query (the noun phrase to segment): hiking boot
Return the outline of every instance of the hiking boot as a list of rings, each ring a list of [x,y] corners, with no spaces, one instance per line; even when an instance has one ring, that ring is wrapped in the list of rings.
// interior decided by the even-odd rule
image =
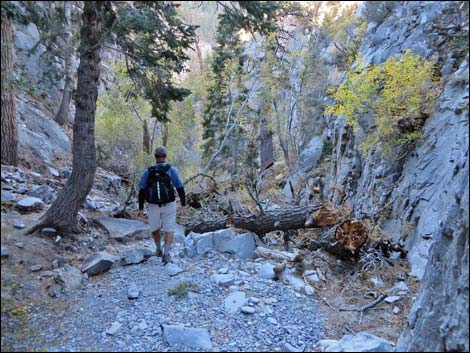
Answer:
[[[163,255],[163,253],[161,249],[157,249],[155,253],[155,256],[160,257],[164,256]]]
[[[165,265],[170,262],[171,262],[171,258],[170,254],[164,254],[162,257],[162,263]]]

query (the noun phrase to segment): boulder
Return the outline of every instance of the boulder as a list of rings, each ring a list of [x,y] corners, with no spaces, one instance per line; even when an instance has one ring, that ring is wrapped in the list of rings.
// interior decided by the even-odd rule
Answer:
[[[264,264],[259,264],[257,268],[257,276],[265,279],[275,279],[275,275],[274,270],[275,265],[274,265],[270,263],[262,263]]]
[[[233,292],[225,298],[223,306],[225,311],[231,314],[233,314],[237,312],[239,308],[240,308],[245,305],[247,301],[245,293],[240,291],[237,291]]]
[[[121,263],[122,265],[126,265],[137,264],[154,255],[154,252],[149,249],[145,248],[141,249],[135,249],[124,252],[121,258]]]
[[[92,255],[83,261],[81,271],[86,273],[90,276],[99,274],[108,271],[112,264],[120,259],[106,252],[102,251],[103,252],[97,252]]]
[[[212,348],[212,344],[210,338],[209,333],[207,329],[197,328],[190,328],[181,326],[171,325],[163,325],[163,337],[167,344],[171,347],[178,345],[183,346],[188,348],[199,349],[205,349],[207,350]]]
[[[80,288],[82,283],[82,278],[83,276],[80,270],[77,268],[68,264],[65,264],[64,267],[54,270],[55,274],[54,278],[57,284],[60,284],[67,293]]]
[[[126,240],[131,237],[138,239],[148,237],[150,233],[148,225],[139,221],[126,219],[122,218],[104,217],[100,217],[97,221],[104,227],[105,227],[109,234],[112,239],[121,240]]]
[[[1,202],[11,202],[16,201],[16,195],[13,193],[6,191],[2,190],[1,193]]]
[[[27,195],[41,199],[42,201],[46,203],[50,203],[54,200],[55,196],[54,190],[50,187],[46,185],[40,185],[42,186],[34,185],[31,191],[27,192]]]
[[[209,251],[213,250],[221,252],[235,255],[236,257],[246,259],[255,257],[256,241],[256,237],[254,234],[250,233],[237,234],[232,228],[199,234],[192,232],[187,236],[184,242],[186,255],[192,257],[203,256]]]
[[[394,348],[390,342],[382,338],[376,336],[364,331],[362,331],[354,335],[345,335],[339,342],[339,344],[345,352],[393,352]]]
[[[41,209],[45,206],[42,200],[38,198],[34,197],[28,197],[21,200],[16,204],[17,208],[21,210],[22,211],[33,211]]]

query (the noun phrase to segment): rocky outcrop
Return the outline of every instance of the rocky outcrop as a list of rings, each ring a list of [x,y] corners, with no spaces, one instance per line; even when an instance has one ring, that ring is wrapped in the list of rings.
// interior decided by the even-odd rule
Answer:
[[[334,204],[347,204],[352,207],[356,218],[368,218],[379,225],[383,232],[396,240],[406,237],[406,244],[413,269],[412,274],[419,278],[423,276],[429,250],[439,225],[453,199],[454,188],[464,176],[465,162],[468,155],[468,106],[468,63],[464,62],[453,75],[443,77],[444,89],[437,102],[436,110],[426,121],[421,138],[412,152],[401,156],[386,156],[380,152],[363,157],[358,149],[370,123],[366,118],[356,135],[341,117],[334,122],[333,141],[335,146],[331,171],[324,189]],[[444,41],[436,32],[432,25],[440,15],[454,5],[450,2],[428,3],[413,2],[399,7],[378,27],[370,25],[360,52],[364,63],[380,64],[391,56],[409,49],[431,60],[431,54],[436,55],[436,60],[443,60],[445,68],[456,63],[452,56],[443,56],[434,43]]]
[[[466,167],[466,178],[462,178],[460,185],[456,185],[452,203],[449,207],[436,233],[436,237],[430,252],[430,258],[427,264],[421,287],[410,313],[406,327],[397,344],[397,351],[469,351],[469,218],[468,210],[469,200],[469,179],[468,166],[469,160],[467,154]]]
[[[380,236],[404,241],[412,268],[411,274],[422,280],[422,286],[414,304],[408,320],[408,325],[401,337],[398,345],[399,351],[463,351],[468,350],[468,197],[469,167],[469,114],[468,53],[465,58],[454,55],[448,43],[454,35],[448,30],[443,32],[438,29],[443,22],[453,23],[468,35],[468,12],[462,3],[446,1],[442,2],[407,2],[397,5],[381,23],[370,22],[360,50],[361,61],[355,63],[355,67],[370,64],[379,64],[408,49],[436,63],[441,75],[442,91],[437,100],[435,110],[425,121],[420,139],[413,148],[400,154],[386,155],[380,151],[363,156],[359,148],[369,128],[373,128],[373,121],[367,115],[360,119],[358,132],[354,132],[346,123],[343,117],[327,117],[330,128],[327,134],[332,136],[333,148],[330,171],[324,179],[325,198],[337,205],[349,205],[356,219],[368,219],[376,225]]]

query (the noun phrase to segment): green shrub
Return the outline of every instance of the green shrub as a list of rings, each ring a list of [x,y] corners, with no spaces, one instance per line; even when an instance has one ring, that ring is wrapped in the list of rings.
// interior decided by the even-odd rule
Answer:
[[[420,135],[420,130],[427,116],[434,110],[436,98],[440,90],[438,79],[434,72],[434,64],[430,61],[422,60],[419,55],[407,51],[404,55],[390,59],[381,65],[369,66],[359,71],[349,71],[344,82],[336,89],[329,89],[330,96],[335,99],[335,103],[326,108],[325,113],[339,116],[344,115],[347,121],[357,133],[360,118],[367,114],[372,114],[376,127],[375,131],[371,131],[361,145],[362,151],[366,154],[371,150],[382,148],[389,152],[395,146],[414,142]]]
[[[169,289],[168,291],[168,295],[170,296],[174,296],[178,299],[181,299],[187,297],[189,291],[196,292],[200,292],[200,288],[199,287],[196,283],[189,281],[184,281],[179,283],[174,287]]]

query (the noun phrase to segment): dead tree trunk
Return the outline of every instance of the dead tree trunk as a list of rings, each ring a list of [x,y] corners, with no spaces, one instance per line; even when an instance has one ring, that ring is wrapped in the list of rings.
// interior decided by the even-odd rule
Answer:
[[[71,97],[71,92],[73,84],[72,59],[73,53],[72,35],[71,24],[71,6],[73,5],[66,1],[63,2],[64,14],[64,30],[63,34],[65,46],[65,77],[64,90],[60,106],[58,111],[55,117],[56,122],[61,125],[66,125],[69,120],[69,108]]]
[[[106,2],[92,1],[86,1],[82,15],[83,23],[81,29],[80,62],[78,70],[78,76],[75,121],[73,129],[73,167],[71,175],[66,184],[39,224],[30,229],[29,233],[45,227],[51,226],[65,233],[79,232],[80,228],[76,216],[92,186],[96,167],[94,124],[97,96],[98,92],[101,28],[102,12]]]
[[[148,155],[150,152],[150,135],[148,125],[148,123],[146,119],[144,119],[143,122],[143,151],[147,153]]]
[[[262,214],[243,216],[226,217],[219,219],[196,222],[186,225],[185,230],[185,234],[192,232],[200,233],[209,232],[230,227],[240,228],[254,233],[260,236],[272,231],[280,230],[286,233],[297,229],[331,227],[331,230],[327,232],[319,239],[308,239],[308,246],[302,245],[311,249],[321,248],[340,257],[345,257],[349,258],[358,256],[359,251],[368,239],[367,230],[364,224],[358,221],[353,219],[342,221],[338,212],[332,207],[328,205],[309,205],[311,206],[293,207],[266,211]]]
[[[287,231],[289,230],[314,227],[318,227],[313,222],[307,226],[305,225],[307,220],[312,213],[322,208],[322,205],[313,205],[309,206],[284,208],[267,211],[262,214],[255,215],[226,217],[215,220],[207,220],[196,222],[186,225],[186,234],[192,231],[198,233],[202,233],[227,228],[229,224],[233,224],[233,227],[248,230],[261,236],[269,232],[277,230]]]
[[[12,40],[12,19],[9,14],[5,14],[2,7],[1,28],[1,136],[1,162],[11,165],[17,165],[17,128],[15,102],[15,93],[13,75]]]

